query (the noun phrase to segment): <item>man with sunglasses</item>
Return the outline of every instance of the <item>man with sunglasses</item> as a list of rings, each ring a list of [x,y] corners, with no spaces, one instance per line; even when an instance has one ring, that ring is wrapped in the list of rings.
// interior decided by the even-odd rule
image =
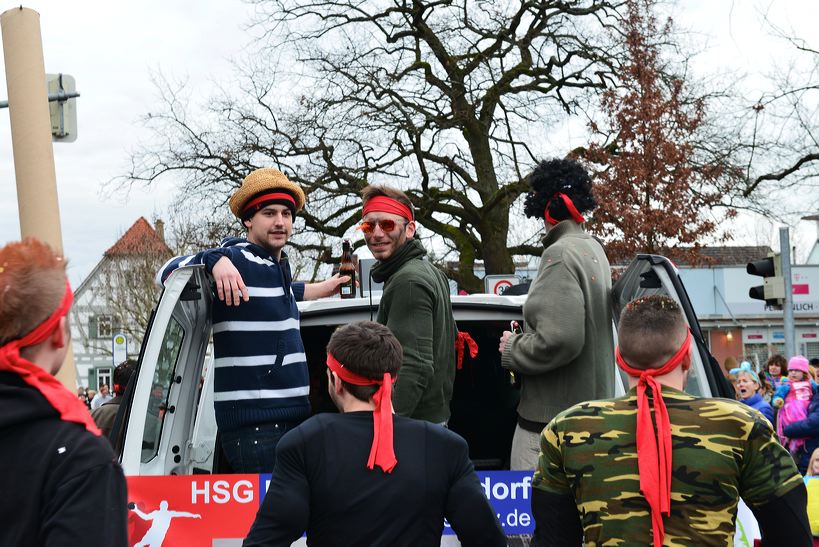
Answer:
[[[163,283],[174,269],[189,264],[203,264],[214,277],[218,299],[213,302],[214,374],[215,414],[224,452],[233,470],[242,473],[272,472],[275,464],[275,448],[282,435],[309,417],[309,376],[304,347],[300,336],[299,313],[295,302],[329,296],[338,292],[339,285],[350,278],[337,275],[321,283],[309,284],[293,282],[284,247],[292,233],[295,216],[305,205],[305,193],[277,169],[263,168],[251,172],[229,200],[230,209],[247,231],[247,238],[228,238],[217,248],[172,259],[159,271],[158,280]]]
[[[444,425],[450,417],[450,405],[456,366],[455,342],[457,333],[451,307],[448,279],[426,259],[426,250],[415,237],[416,229],[413,204],[403,192],[392,187],[371,185],[362,190],[363,214],[360,228],[363,232],[367,246],[377,261],[371,272],[373,281],[385,283],[376,320],[390,329],[403,347],[403,362],[393,396],[394,407],[397,414]]]

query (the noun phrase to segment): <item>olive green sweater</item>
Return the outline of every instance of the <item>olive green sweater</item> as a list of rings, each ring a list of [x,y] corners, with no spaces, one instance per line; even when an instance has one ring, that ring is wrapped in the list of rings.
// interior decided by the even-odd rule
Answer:
[[[615,366],[611,301],[611,275],[608,261],[600,244],[583,230],[582,226],[571,220],[565,220],[551,228],[543,240],[544,249],[536,278],[531,285],[524,307],[524,333],[510,337],[502,355],[502,366],[516,372],[521,379],[521,394],[518,415],[528,421],[544,424],[560,412],[581,401],[614,397]]]
[[[449,419],[456,360],[455,348],[456,330],[450,299],[448,282],[445,275],[424,259],[426,251],[418,240],[410,239],[386,260],[373,267],[372,276],[376,282],[385,282],[376,321],[387,326],[401,343],[403,350],[403,360],[393,394],[393,404],[396,414],[441,424]]]

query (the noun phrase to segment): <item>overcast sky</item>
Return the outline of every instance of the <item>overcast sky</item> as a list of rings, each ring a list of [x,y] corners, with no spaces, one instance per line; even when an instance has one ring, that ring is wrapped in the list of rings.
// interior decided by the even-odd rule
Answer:
[[[76,287],[113,243],[140,216],[151,217],[163,211],[172,196],[172,189],[134,190],[128,196],[117,194],[110,196],[101,192],[103,183],[127,171],[129,151],[150,136],[138,123],[140,116],[157,108],[158,100],[150,76],[158,70],[175,79],[188,78],[194,91],[206,96],[210,81],[229,87],[232,76],[230,59],[240,57],[253,37],[243,26],[249,21],[253,8],[237,0],[144,0],[140,2],[95,1],[57,2],[52,0],[23,3],[40,13],[46,72],[71,74],[77,81],[79,130],[76,143],[54,145],[64,248],[71,265],[69,271],[72,284]],[[763,21],[763,14],[780,26],[810,39],[819,20],[819,3],[815,0],[681,0],[676,9],[678,25],[696,31],[695,41],[707,51],[697,59],[696,70],[702,73],[718,70],[739,70],[750,74],[770,72],[791,54],[782,41],[774,39]],[[0,108],[0,244],[20,238],[8,111]],[[804,256],[817,234],[813,225],[804,221],[796,226],[793,237],[801,247],[796,256]],[[771,231],[764,227],[761,232],[736,239],[735,244],[771,243]],[[5,70],[0,63],[0,98],[6,99]],[[0,0],[0,12],[21,5]]]

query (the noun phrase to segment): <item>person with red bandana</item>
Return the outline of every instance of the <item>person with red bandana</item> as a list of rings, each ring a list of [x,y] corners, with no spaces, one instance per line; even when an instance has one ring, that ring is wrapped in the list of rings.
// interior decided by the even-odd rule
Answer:
[[[738,502],[741,497],[757,518],[764,546],[808,547],[813,544],[806,510],[808,493],[789,453],[779,444],[769,421],[762,414],[737,400],[693,397],[684,391],[691,365],[692,337],[678,303],[664,294],[637,298],[624,307],[618,327],[617,365],[628,375],[630,391],[622,397],[580,403],[555,416],[541,434],[541,453],[532,484],[532,513],[536,524],[532,546],[623,545],[721,546],[733,545]]]
[[[33,238],[0,247],[0,463],[0,545],[54,546],[63,545],[104,546],[127,546],[126,479],[109,446],[92,420],[86,406],[54,377],[64,361],[70,340],[68,317],[73,298],[65,273],[65,260],[47,245]],[[89,519],[93,520],[94,534],[88,534]]]
[[[540,431],[553,416],[573,404],[590,399],[614,396],[613,324],[611,306],[611,275],[608,261],[601,245],[583,229],[584,215],[596,206],[590,176],[579,163],[564,158],[541,162],[527,177],[531,189],[525,201],[524,210],[527,216],[544,220],[546,232],[543,242],[544,247],[536,278],[532,283],[523,309],[524,329],[519,335],[505,330],[499,344],[502,366],[514,372],[521,385],[517,427],[514,434],[510,459],[511,470],[533,470],[537,462]]]
[[[315,547],[343,545],[366,545],[419,547],[440,545],[445,518],[464,547],[499,547],[507,545],[503,531],[485,495],[470,460],[467,443],[455,433],[425,421],[393,415],[391,393],[397,375],[403,374],[401,345],[388,328],[377,323],[366,321],[345,325],[334,332],[327,347],[328,393],[341,413],[320,413],[285,435],[277,447],[277,462],[267,492],[243,546],[248,547],[289,546],[306,532],[308,544]]]
[[[420,241],[414,237],[417,230],[413,205],[407,196],[400,190],[386,186],[369,185],[362,190],[363,207],[362,220],[358,228],[363,232],[367,246],[378,263],[371,270],[372,280],[385,283],[376,320],[390,329],[402,345],[403,353],[402,373],[397,382],[393,400],[396,412],[401,415],[445,425],[450,418],[450,407],[456,368],[456,342],[458,338],[451,306],[449,283],[445,275],[425,258],[427,253]]]

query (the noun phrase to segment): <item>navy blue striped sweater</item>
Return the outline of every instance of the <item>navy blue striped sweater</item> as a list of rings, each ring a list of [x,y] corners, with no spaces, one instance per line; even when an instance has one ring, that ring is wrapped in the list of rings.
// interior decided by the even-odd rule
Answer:
[[[158,279],[163,283],[174,269],[185,265],[204,264],[208,272],[221,257],[228,257],[239,271],[249,292],[249,301],[236,306],[227,306],[216,297],[213,302],[214,378],[215,415],[219,429],[230,430],[253,424],[277,421],[301,421],[310,415],[309,395],[309,376],[305,353],[299,330],[299,314],[296,302],[303,299],[304,283],[292,283],[290,267],[284,254],[279,262],[262,248],[241,238],[226,238],[219,248],[203,251],[195,255],[176,257],[164,265],[158,274]]]

